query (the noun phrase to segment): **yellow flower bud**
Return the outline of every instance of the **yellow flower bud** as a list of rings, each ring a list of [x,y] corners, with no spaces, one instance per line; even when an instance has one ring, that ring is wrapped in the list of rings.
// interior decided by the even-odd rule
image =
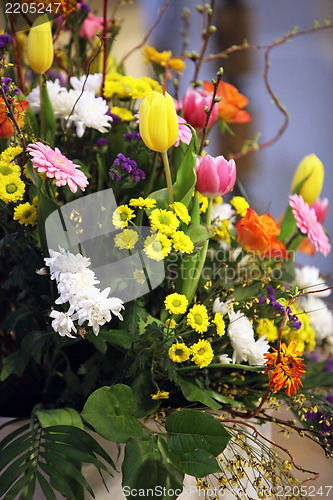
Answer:
[[[173,99],[166,91],[165,95],[154,91],[145,97],[141,103],[139,111],[139,127],[141,136],[147,147],[154,151],[164,152],[176,142],[178,135],[178,120]]]
[[[295,192],[296,187],[302,180],[306,179],[299,191],[299,194],[303,197],[304,201],[311,205],[318,199],[322,189],[324,178],[324,167],[322,163],[314,153],[305,157],[298,166],[294,175],[291,186],[291,192]]]
[[[36,73],[41,74],[46,72],[52,65],[54,53],[51,26],[46,13],[37,18],[31,27],[29,32],[28,39],[27,56],[29,65]]]

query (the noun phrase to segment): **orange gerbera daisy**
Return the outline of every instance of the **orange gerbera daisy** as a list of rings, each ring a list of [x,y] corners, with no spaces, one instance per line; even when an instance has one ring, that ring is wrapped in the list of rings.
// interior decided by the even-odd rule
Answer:
[[[268,353],[264,354],[266,361],[267,367],[264,373],[267,374],[273,366],[274,368],[271,374],[269,384],[275,393],[284,387],[288,396],[290,396],[297,393],[299,386],[303,386],[300,377],[307,371],[302,367],[306,366],[300,362],[304,359],[299,357],[304,351],[298,347],[298,342],[292,341],[288,346],[284,343],[282,343],[279,357],[278,356],[278,351],[273,347],[274,353]]]

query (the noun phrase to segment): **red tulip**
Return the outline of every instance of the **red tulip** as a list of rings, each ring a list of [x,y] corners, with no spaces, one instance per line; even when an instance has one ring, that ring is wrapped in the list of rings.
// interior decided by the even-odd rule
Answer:
[[[196,188],[200,193],[209,198],[213,198],[224,195],[232,190],[234,186],[236,178],[236,165],[234,160],[227,161],[223,156],[212,157],[208,153],[206,155],[197,159],[196,168],[197,179]]]
[[[208,107],[210,109],[212,101],[212,94],[203,89],[196,89],[189,87],[185,93],[182,104],[183,111],[185,120],[191,125],[195,128],[199,129],[203,129],[206,123],[207,115],[205,111],[205,107]],[[218,108],[216,104],[215,104],[212,110],[208,123],[208,127],[211,127],[217,119],[218,115]]]

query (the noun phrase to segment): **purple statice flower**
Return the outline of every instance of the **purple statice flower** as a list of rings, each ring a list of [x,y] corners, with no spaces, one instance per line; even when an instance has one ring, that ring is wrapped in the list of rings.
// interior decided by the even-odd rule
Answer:
[[[133,172],[137,169],[137,165],[135,161],[125,157],[122,153],[119,153],[114,161],[114,163],[117,167],[122,169],[128,172],[129,173]]]
[[[110,175],[112,180],[120,180],[121,178],[121,176],[117,173],[115,173],[117,172],[113,169],[110,170]]]
[[[132,133],[127,133],[123,134],[124,139],[128,141],[132,141],[134,139],[140,139],[141,137],[139,131],[135,131]]]
[[[146,176],[144,171],[138,168],[133,173],[133,179],[138,182],[138,181],[143,180],[144,180]]]
[[[325,370],[327,372],[332,372],[333,370],[333,358],[332,358],[328,360],[326,365]],[[332,396],[333,398],[333,393]]]
[[[8,35],[4,34],[2,35],[0,35],[0,52],[8,47],[5,46],[10,45],[13,43],[13,39]]]
[[[329,393],[326,397],[326,400],[331,404],[333,404],[333,393]]]
[[[104,138],[99,138],[95,143],[97,147],[103,147],[108,146],[109,142],[108,139]]]
[[[12,81],[12,79],[8,77],[5,77],[1,79],[2,86],[3,90],[6,94],[9,92],[9,85]]]
[[[258,304],[260,305],[264,303],[265,301],[265,299],[263,295],[261,294],[259,294],[258,299]]]
[[[286,311],[285,307],[276,300],[274,290],[273,288],[270,284],[267,288],[268,298],[270,302],[274,309],[284,315]],[[293,314],[293,313],[290,307],[288,305],[287,310],[288,318],[289,322],[291,322],[294,329],[298,330],[302,327],[302,323],[299,319],[297,315]]]
[[[13,92],[16,96],[19,96],[21,92],[19,89],[14,89]]]
[[[111,113],[110,108],[109,108],[106,114],[107,115],[112,117],[113,124],[116,124],[120,122],[121,120],[119,116],[115,114]]]

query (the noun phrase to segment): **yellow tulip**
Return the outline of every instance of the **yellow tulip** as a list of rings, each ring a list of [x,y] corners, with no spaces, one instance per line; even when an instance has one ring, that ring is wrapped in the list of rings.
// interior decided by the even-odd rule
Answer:
[[[172,97],[166,91],[165,95],[155,91],[153,91],[145,97],[141,103],[139,111],[139,127],[141,136],[147,147],[154,151],[163,152],[167,151],[177,140],[179,128],[177,115]]]
[[[27,58],[30,66],[36,73],[41,74],[46,72],[52,65],[54,53],[51,26],[46,13],[37,18],[31,27],[28,36]]]
[[[322,189],[324,178],[324,167],[322,163],[314,153],[305,157],[298,166],[294,175],[291,186],[291,192],[295,192],[297,185],[301,183],[302,180],[306,179],[299,191],[299,194],[303,197],[304,201],[311,205],[318,199]]]

